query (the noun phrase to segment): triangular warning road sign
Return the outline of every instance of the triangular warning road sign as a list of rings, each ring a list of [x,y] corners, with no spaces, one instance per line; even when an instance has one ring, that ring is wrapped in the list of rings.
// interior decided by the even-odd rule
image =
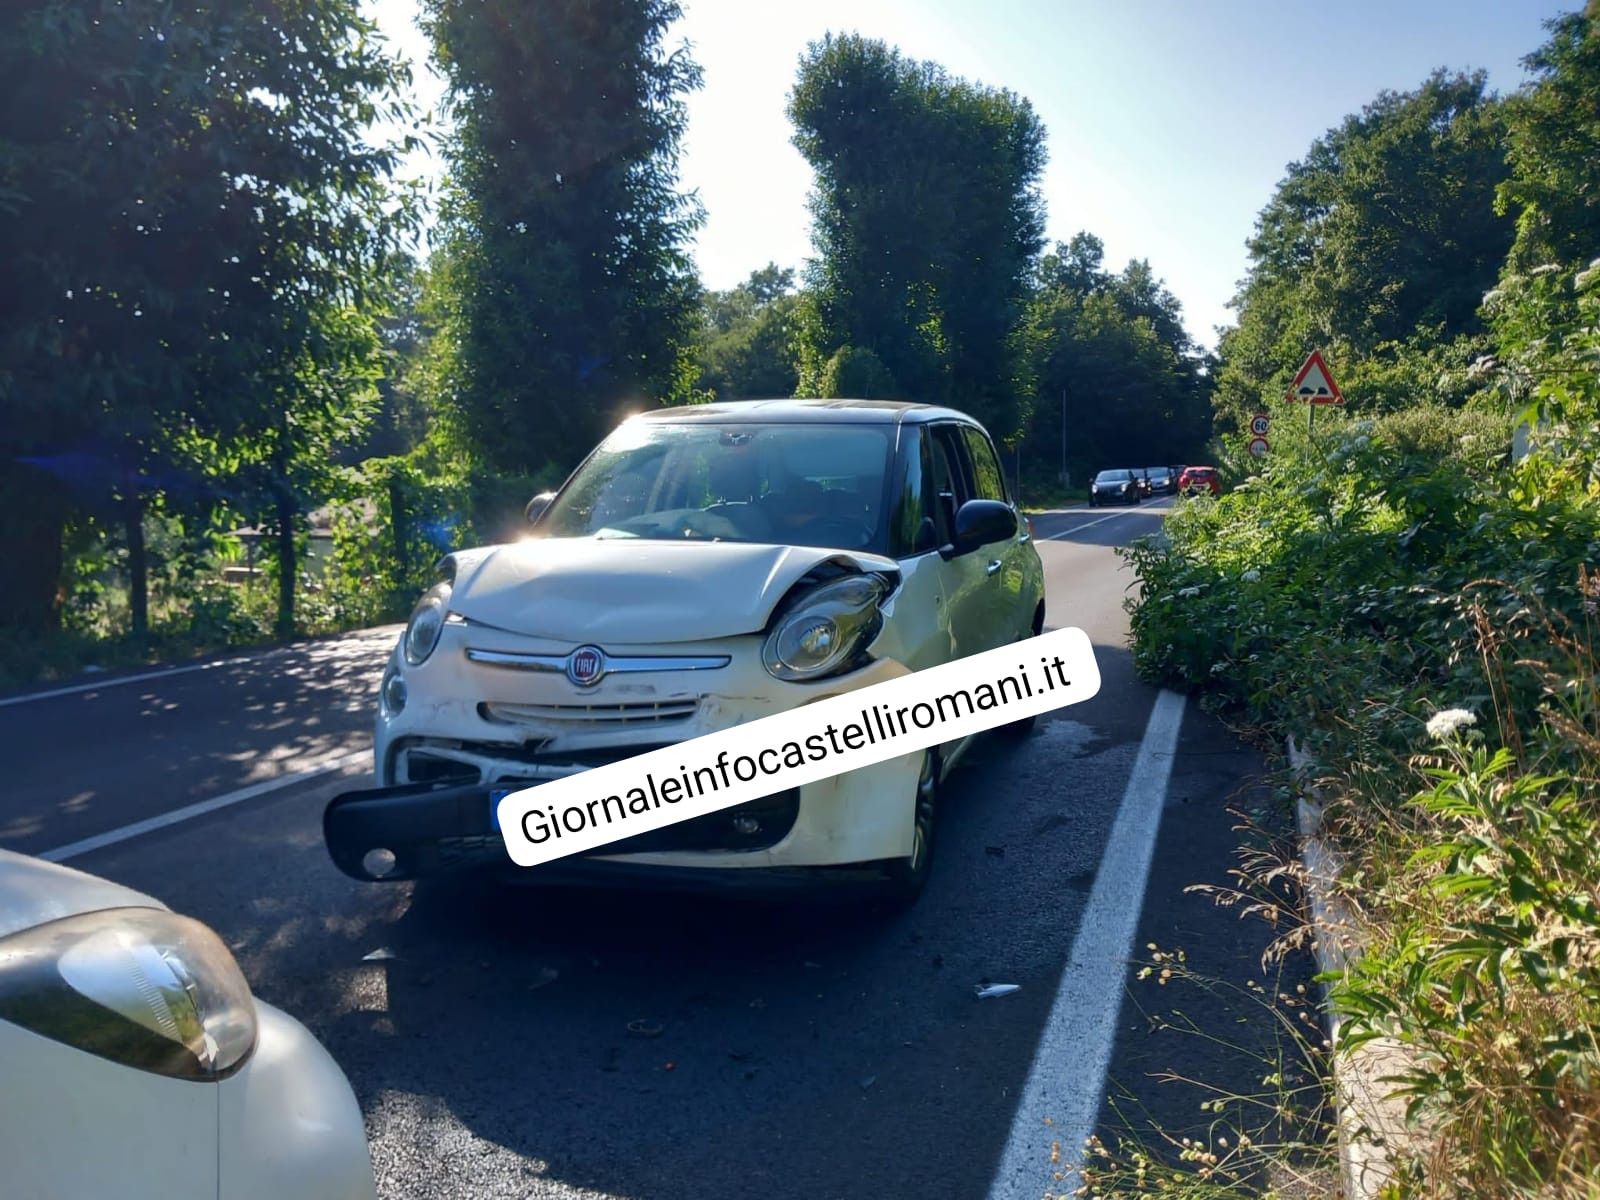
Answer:
[[[1290,385],[1285,400],[1324,404],[1344,405],[1345,401],[1319,351],[1315,349],[1302,366]]]

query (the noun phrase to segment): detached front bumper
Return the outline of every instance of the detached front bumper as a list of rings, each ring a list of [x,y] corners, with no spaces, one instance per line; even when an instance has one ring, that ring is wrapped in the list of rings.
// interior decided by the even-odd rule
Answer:
[[[736,857],[769,850],[792,833],[800,811],[800,789],[793,789],[619,840],[605,847],[604,855],[574,856],[534,868],[516,867],[491,819],[495,797],[508,789],[475,782],[442,781],[349,792],[335,797],[324,812],[324,836],[331,858],[344,873],[359,880],[391,882],[459,871],[495,872],[533,883],[613,879],[639,873],[654,877],[684,873],[686,869],[619,861],[608,856],[693,853]],[[731,874],[725,871],[690,868],[691,877]]]

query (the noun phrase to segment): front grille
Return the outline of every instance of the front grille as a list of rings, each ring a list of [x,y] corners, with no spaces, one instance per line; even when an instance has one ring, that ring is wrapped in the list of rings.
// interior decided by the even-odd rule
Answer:
[[[433,755],[425,751],[413,750],[406,757],[407,778],[412,783],[433,782],[454,779],[475,780],[478,773],[470,766],[461,762]]]
[[[693,716],[698,709],[699,699],[693,696],[658,701],[609,704],[539,704],[486,702],[479,705],[479,713],[485,720],[502,725],[548,725],[554,723],[570,729],[589,727],[650,726],[685,720]]]
[[[397,741],[393,753],[393,762],[404,763],[407,778],[412,782],[481,777],[479,766],[456,755],[467,755],[500,763],[583,769],[622,760],[679,743],[670,741],[581,749],[552,753],[545,751],[543,742],[536,741],[511,745],[486,741],[408,738]]]

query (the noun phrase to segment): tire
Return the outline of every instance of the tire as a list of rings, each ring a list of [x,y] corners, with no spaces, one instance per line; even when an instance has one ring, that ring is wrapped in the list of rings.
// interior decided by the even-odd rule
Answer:
[[[913,816],[913,852],[911,856],[891,863],[887,869],[882,891],[885,899],[895,906],[906,907],[916,902],[924,891],[931,869],[931,864],[936,842],[940,764],[937,749],[929,748],[924,753],[922,766],[917,783],[916,800]]]

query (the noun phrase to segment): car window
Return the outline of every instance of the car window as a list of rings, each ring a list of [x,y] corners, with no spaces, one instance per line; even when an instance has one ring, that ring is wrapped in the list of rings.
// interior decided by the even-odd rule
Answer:
[[[1131,478],[1130,472],[1125,469],[1113,469],[1100,472],[1095,478],[1095,482],[1107,483],[1112,482],[1124,482]]]
[[[884,500],[893,429],[867,425],[635,422],[620,427],[583,465],[552,502],[536,529],[543,536],[719,540],[886,550],[889,536]]]
[[[900,456],[900,470],[893,499],[894,513],[891,553],[898,558],[929,552],[943,543],[939,534],[938,506],[935,502],[935,491],[929,482],[933,474],[928,441],[917,426],[906,426],[903,431],[903,443]]]
[[[975,497],[1008,502],[1003,474],[991,443],[986,434],[971,426],[964,426],[962,430],[973,472]]]
[[[948,542],[953,535],[955,511],[971,495],[963,470],[963,456],[960,450],[960,440],[950,426],[936,425],[930,428],[929,438],[935,494],[936,522],[941,544]]]

